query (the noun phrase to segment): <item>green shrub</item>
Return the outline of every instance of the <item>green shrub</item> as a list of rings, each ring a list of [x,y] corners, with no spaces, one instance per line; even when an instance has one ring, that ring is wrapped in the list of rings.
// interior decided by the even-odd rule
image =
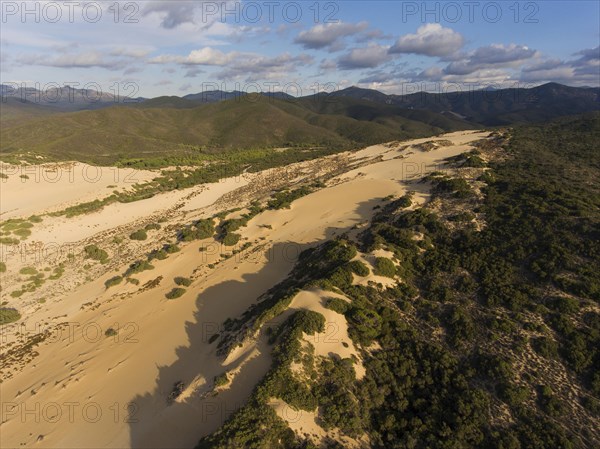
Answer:
[[[463,198],[468,196],[472,194],[472,189],[466,180],[462,178],[441,178],[434,181],[435,186],[434,191],[436,193],[453,193],[455,196]]]
[[[119,284],[123,281],[123,277],[118,275],[106,280],[105,282],[105,286],[107,289],[111,287]]]
[[[347,268],[343,267],[338,267],[331,273],[327,279],[333,286],[337,287],[342,290],[352,285],[353,278],[351,272]]]
[[[147,234],[145,230],[141,229],[130,234],[130,236],[129,236],[131,240],[136,240],[140,241],[148,239],[147,238]]]
[[[356,260],[348,263],[348,267],[352,273],[356,274],[356,275],[364,277],[370,274],[370,270],[369,269],[362,261]]]
[[[396,267],[393,262],[389,259],[384,257],[376,257],[375,263],[374,274],[377,275],[392,278],[396,275]]]
[[[173,288],[173,289],[164,295],[168,299],[175,299],[181,297],[186,291],[186,289],[182,288]]]
[[[4,262],[0,262],[0,273],[2,273],[6,272],[7,268],[6,263]]]
[[[172,254],[180,251],[178,244],[174,243],[169,243],[165,245],[164,244],[163,250],[168,254]]]
[[[60,278],[64,273],[65,269],[64,270],[64,266],[61,262],[58,266],[53,269],[53,274],[47,278],[51,280],[56,280]]]
[[[311,189],[306,186],[291,191],[287,190],[280,191],[274,194],[272,199],[267,202],[267,207],[270,209],[277,209],[290,208],[292,202],[295,200],[311,193]]]
[[[19,240],[11,237],[0,237],[0,243],[3,244],[10,245],[14,245],[19,244]]]
[[[225,246],[232,246],[236,245],[239,241],[241,237],[241,235],[234,233],[228,233],[223,237],[222,242]]]
[[[329,309],[344,315],[350,308],[350,304],[346,301],[340,298],[332,297],[325,298],[324,306]]]
[[[560,400],[555,396],[553,391],[550,387],[542,384],[539,388],[539,401],[540,405],[545,412],[549,415],[553,417],[557,417],[562,415],[564,411],[564,407]]]
[[[214,381],[215,387],[221,387],[227,385],[230,381],[230,380],[227,373],[223,373],[214,377]]]
[[[190,286],[192,282],[189,278],[181,277],[175,277],[174,280],[175,284],[180,285],[186,286],[186,287]]]
[[[32,230],[23,228],[21,229],[17,229],[13,231],[13,235],[14,234],[18,236],[22,239],[24,239],[30,236],[31,235],[31,231]]]
[[[581,401],[583,406],[590,412],[593,416],[600,417],[600,400],[590,396],[585,396],[587,397],[583,397]]]
[[[99,261],[101,263],[106,263],[108,260],[108,255],[105,251],[94,244],[84,247],[85,258]]]
[[[194,225],[198,232],[198,238],[203,239],[208,238],[213,236],[215,232],[214,221],[211,219],[200,219],[195,222]]]
[[[128,269],[126,271],[124,275],[126,277],[148,270],[150,270],[154,269],[154,266],[150,264],[147,260],[138,260],[130,265]]]
[[[12,308],[1,307],[0,310],[0,325],[5,324],[6,324],[17,321],[21,318],[20,314],[16,309]]]
[[[407,208],[411,206],[412,204],[412,198],[413,194],[409,192],[401,197],[397,200],[395,202],[395,206],[401,208]]]
[[[546,358],[555,358],[558,354],[558,347],[556,343],[552,340],[546,337],[539,337],[531,339],[531,345],[534,350],[539,354]]]
[[[38,272],[36,268],[32,267],[24,267],[19,270],[20,275],[21,274],[26,275],[36,275]]]
[[[118,333],[115,329],[111,328],[108,328],[105,332],[105,336],[108,337],[116,336]]]

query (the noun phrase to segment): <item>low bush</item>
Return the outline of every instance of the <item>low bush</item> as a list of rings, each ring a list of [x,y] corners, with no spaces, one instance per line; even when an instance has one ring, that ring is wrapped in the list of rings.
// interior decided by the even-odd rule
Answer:
[[[173,288],[173,289],[164,295],[168,299],[175,299],[181,297],[186,291],[186,289],[182,288]]]
[[[136,274],[147,270],[151,270],[155,267],[148,262],[149,261],[144,260],[140,260],[131,264],[124,274],[125,277],[131,276],[132,274]]]
[[[392,278],[396,275],[396,267],[393,262],[389,259],[384,257],[376,257],[375,263],[374,274],[387,277]]]
[[[175,284],[180,285],[186,286],[186,287],[190,286],[192,282],[189,278],[181,277],[175,277],[174,280]]]
[[[108,260],[108,255],[105,251],[94,244],[84,247],[85,258],[99,261],[101,263],[106,263]]]
[[[131,240],[135,240],[142,241],[147,239],[147,234],[145,230],[141,229],[130,234],[130,236],[129,236]]]
[[[0,325],[5,324],[6,324],[17,321],[21,318],[21,314],[15,309],[13,308],[9,308],[3,307],[1,308],[0,309]]]
[[[106,280],[105,282],[105,286],[107,289],[111,287],[119,284],[123,281],[123,277],[118,275]]]
[[[32,267],[24,267],[19,270],[20,275],[21,274],[26,275],[34,275],[38,273],[36,268]]]
[[[356,260],[348,263],[348,267],[352,273],[356,274],[356,275],[364,277],[370,274],[370,271],[368,267],[361,261]]]
[[[227,385],[230,381],[229,377],[228,377],[227,373],[222,373],[222,374],[215,376],[214,381],[215,387],[221,387]]]
[[[329,309],[344,315],[348,311],[350,307],[349,303],[339,298],[333,297],[329,297],[325,299],[324,306]]]
[[[222,239],[222,243],[226,246],[232,246],[236,245],[239,241],[241,237],[241,235],[234,233],[227,233]]]

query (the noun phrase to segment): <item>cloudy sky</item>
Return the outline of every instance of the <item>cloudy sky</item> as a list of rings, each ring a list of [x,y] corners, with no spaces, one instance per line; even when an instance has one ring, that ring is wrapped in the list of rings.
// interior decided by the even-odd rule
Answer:
[[[564,1],[512,2],[305,1],[142,1],[102,2],[52,1],[26,2],[1,0],[1,83],[25,83],[41,87],[67,84],[131,96],[181,95],[215,89],[254,91],[283,90],[293,95],[306,95],[318,90],[340,89],[353,85],[381,90],[387,93],[408,93],[417,90],[439,91],[506,86],[530,86],[552,81],[577,86],[600,86],[600,7],[597,1]]]

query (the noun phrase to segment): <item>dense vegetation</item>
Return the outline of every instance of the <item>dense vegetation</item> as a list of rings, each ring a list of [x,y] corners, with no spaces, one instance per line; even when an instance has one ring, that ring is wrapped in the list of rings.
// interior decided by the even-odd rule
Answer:
[[[275,342],[273,367],[247,404],[216,433],[202,440],[199,447],[299,448],[315,446],[293,433],[266,403],[267,396],[283,399],[294,408],[318,411],[320,425],[325,429],[336,428],[350,437],[366,434],[375,448],[561,448],[598,447],[600,436],[593,417],[598,416],[600,391],[600,272],[600,185],[600,163],[596,146],[600,138],[600,121],[597,115],[512,130],[509,141],[499,137],[493,144],[503,146],[504,157],[490,161],[491,172],[484,174],[483,198],[457,195],[454,187],[435,190],[440,200],[474,205],[474,212],[485,216],[485,225],[480,230],[470,223],[449,227],[447,218],[425,207],[408,212],[396,201],[383,208],[357,242],[335,240],[303,253],[292,275],[241,318],[261,325],[284,310],[298,290],[314,284],[343,293],[350,301],[328,297],[326,306],[345,315],[353,343],[362,350],[367,373],[362,381],[355,380],[351,360],[324,359],[310,380],[300,382],[290,374],[289,361],[309,361],[289,323],[269,337]],[[357,245],[364,253],[380,248],[392,251],[400,262],[396,270],[402,281],[389,289],[351,284]],[[235,320],[228,323],[228,330],[244,327]]]

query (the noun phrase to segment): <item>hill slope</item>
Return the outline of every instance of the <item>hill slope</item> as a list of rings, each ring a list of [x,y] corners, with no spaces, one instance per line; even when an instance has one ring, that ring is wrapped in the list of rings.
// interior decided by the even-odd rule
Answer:
[[[352,98],[379,104],[387,104],[442,113],[449,112],[463,116],[470,121],[489,126],[534,122],[539,122],[562,116],[600,110],[600,88],[577,88],[554,83],[550,83],[532,88],[524,88],[502,89],[491,91],[454,92],[439,94],[421,92],[408,95],[385,95],[378,91],[353,87],[332,93],[330,96]]]
[[[41,154],[53,159],[72,159],[96,163],[112,163],[123,158],[164,156],[182,154],[200,150],[215,152],[237,148],[275,147],[304,145],[344,148],[411,137],[421,137],[471,127],[468,123],[458,120],[449,120],[438,114],[428,112],[427,117],[397,108],[378,108],[365,104],[349,104],[333,109],[308,107],[307,101],[286,101],[259,95],[250,95],[226,101],[193,107],[190,101],[174,97],[163,97],[147,102],[147,108],[143,105],[111,107],[99,110],[56,115],[26,122],[19,126],[12,126],[4,130],[0,150],[7,155],[28,151]]]

